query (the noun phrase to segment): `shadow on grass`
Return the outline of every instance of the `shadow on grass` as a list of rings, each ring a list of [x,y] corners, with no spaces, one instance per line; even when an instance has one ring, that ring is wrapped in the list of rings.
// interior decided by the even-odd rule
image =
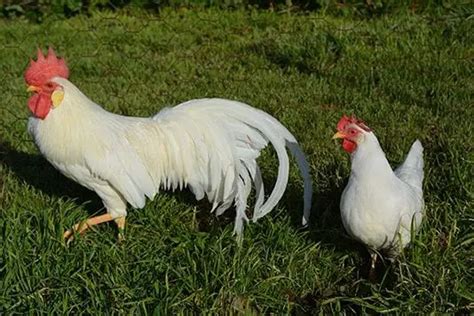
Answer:
[[[18,151],[9,144],[4,142],[0,142],[0,162],[4,163],[20,180],[49,196],[58,197],[64,197],[75,200],[79,205],[83,205],[90,214],[95,213],[104,206],[96,194],[59,173],[52,165],[39,154],[32,154]]]
[[[362,254],[366,254],[366,249],[359,243],[350,238],[345,232],[341,219],[339,207],[341,194],[345,186],[334,182],[326,186],[330,189],[320,189],[318,186],[318,178],[313,176],[313,198],[310,219],[308,228],[301,228],[301,224],[303,204],[303,189],[291,181],[288,186],[284,199],[282,203],[289,209],[302,212],[290,212],[292,225],[300,228],[309,230],[309,238],[316,243],[320,243],[334,247],[337,252],[344,252],[356,250]],[[334,168],[328,167],[328,170],[334,170],[338,167],[334,165]]]

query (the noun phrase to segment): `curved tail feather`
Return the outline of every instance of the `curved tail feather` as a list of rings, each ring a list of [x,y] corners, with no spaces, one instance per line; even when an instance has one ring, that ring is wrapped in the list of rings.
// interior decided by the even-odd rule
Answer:
[[[293,135],[278,121],[270,115],[243,103],[221,99],[201,99],[185,102],[171,109],[163,110],[152,118],[157,122],[163,150],[168,158],[163,160],[168,164],[159,168],[166,173],[153,175],[159,184],[165,183],[169,187],[176,187],[176,182],[187,184],[198,199],[205,195],[213,205],[212,210],[218,215],[223,214],[233,203],[236,207],[235,232],[238,236],[242,233],[244,224],[248,219],[246,214],[247,202],[253,183],[256,193],[256,200],[252,218],[253,222],[272,211],[283,196],[287,186],[289,174],[289,159],[286,148],[294,155],[304,181],[304,194],[303,225],[307,225],[311,206],[312,185],[309,173],[309,167],[304,155]],[[265,201],[264,194],[264,187],[260,170],[256,160],[262,150],[269,142],[274,146],[279,162],[276,183],[269,197]],[[147,156],[160,156],[158,152]]]
[[[304,203],[302,224],[306,226],[309,220],[312,196],[312,183],[309,171],[309,167],[304,154],[293,135],[279,122],[273,117],[266,113],[239,102],[225,100],[211,99],[217,101],[224,101],[227,103],[232,103],[232,107],[226,109],[226,113],[237,118],[252,128],[258,130],[274,147],[278,157],[279,163],[277,179],[273,190],[267,200],[263,203],[263,184],[258,166],[254,161],[255,167],[250,163],[245,163],[247,169],[250,173],[255,185],[257,194],[257,198],[252,219],[255,221],[272,211],[280,200],[285,192],[288,180],[289,168],[289,161],[285,146],[287,147],[295,158],[304,181]],[[244,227],[237,224],[245,216],[237,214],[235,233],[240,234]]]

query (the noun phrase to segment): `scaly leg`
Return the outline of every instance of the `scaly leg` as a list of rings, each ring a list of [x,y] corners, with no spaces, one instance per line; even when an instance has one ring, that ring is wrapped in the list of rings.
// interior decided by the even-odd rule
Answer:
[[[375,265],[377,260],[378,254],[375,252],[374,252],[370,254],[371,256],[371,269],[373,270],[375,269]]]
[[[119,242],[123,242],[125,239],[125,232],[126,216],[122,216],[115,219],[114,220],[118,228],[118,240]]]
[[[368,273],[368,278],[370,282],[375,283],[377,282],[377,275],[375,267],[376,267],[376,263],[378,255],[377,252],[369,250],[371,260],[370,265],[370,267]]]
[[[112,216],[108,213],[103,215],[92,217],[86,220],[87,221],[82,221],[74,225],[73,228],[68,230],[64,233],[63,238],[69,242],[73,240],[74,236],[74,232],[77,232],[81,234],[85,233],[85,231],[95,225],[113,220]]]

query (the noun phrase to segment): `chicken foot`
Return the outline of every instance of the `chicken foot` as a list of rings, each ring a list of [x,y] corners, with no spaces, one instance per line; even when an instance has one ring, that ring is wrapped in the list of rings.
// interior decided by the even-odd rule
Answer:
[[[86,220],[87,221],[82,221],[76,224],[72,228],[68,230],[63,234],[63,238],[69,243],[70,242],[74,239],[74,233],[77,232],[81,234],[83,234],[90,228],[95,225],[113,220],[115,219],[108,213],[103,215],[92,217]],[[125,223],[125,219],[123,216],[124,220],[124,225]]]

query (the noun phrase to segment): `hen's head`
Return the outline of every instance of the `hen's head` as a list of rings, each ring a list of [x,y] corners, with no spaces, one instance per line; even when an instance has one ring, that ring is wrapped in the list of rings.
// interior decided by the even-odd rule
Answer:
[[[57,83],[53,81],[53,78],[60,77],[67,79],[69,75],[69,70],[64,60],[57,57],[52,48],[49,48],[47,56],[43,55],[42,51],[38,48],[37,61],[31,60],[30,64],[26,70],[24,76],[26,82],[28,86],[28,91],[35,93],[29,98],[28,105],[32,113],[37,117],[41,119],[45,119],[51,109],[60,104],[64,96],[63,88]]]
[[[354,116],[349,117],[344,114],[337,125],[337,132],[334,134],[333,139],[337,139],[339,138],[343,139],[342,146],[345,151],[349,153],[354,152],[357,148],[357,146],[363,142],[365,137],[364,136],[366,133],[371,132],[371,129],[362,121],[358,119]]]

